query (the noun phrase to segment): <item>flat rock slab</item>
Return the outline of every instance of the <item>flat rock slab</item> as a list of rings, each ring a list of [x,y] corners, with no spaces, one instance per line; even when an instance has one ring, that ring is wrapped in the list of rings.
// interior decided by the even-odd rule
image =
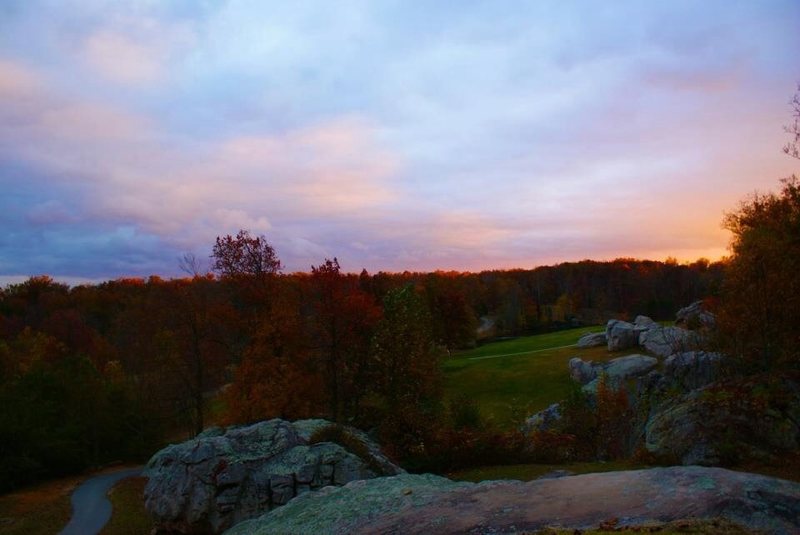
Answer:
[[[478,484],[452,481],[433,475],[404,475],[352,482],[343,487],[323,489],[316,493],[299,496],[283,507],[252,520],[243,522],[225,533],[231,535],[312,533],[316,535],[339,534],[517,533],[552,526],[568,528],[589,528],[609,519],[618,519],[619,525],[634,525],[691,518],[726,518],[747,528],[778,534],[800,533],[800,484],[779,479],[716,468],[690,467],[671,467],[644,470],[590,474],[529,482],[511,481],[491,481]]]

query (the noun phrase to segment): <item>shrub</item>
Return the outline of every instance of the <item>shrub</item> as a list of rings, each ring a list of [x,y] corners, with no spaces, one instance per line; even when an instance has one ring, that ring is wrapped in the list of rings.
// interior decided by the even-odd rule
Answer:
[[[480,429],[483,425],[479,407],[475,400],[466,395],[463,395],[450,402],[449,406],[450,418],[452,425],[454,429]]]
[[[364,441],[342,426],[337,424],[333,424],[318,429],[312,433],[309,439],[309,444],[316,444],[324,442],[328,442],[337,444],[358,457],[365,463],[370,470],[380,476],[385,474],[383,468],[372,455]]]
[[[601,375],[597,390],[597,454],[600,459],[620,459],[626,457],[628,440],[632,431],[632,424],[633,414],[624,385],[614,388],[608,384],[608,379],[605,375]]]

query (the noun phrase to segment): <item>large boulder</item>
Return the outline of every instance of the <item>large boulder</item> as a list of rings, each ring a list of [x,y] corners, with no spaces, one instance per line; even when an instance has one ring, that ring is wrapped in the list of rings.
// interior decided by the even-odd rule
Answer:
[[[631,378],[638,377],[647,373],[653,369],[658,365],[658,359],[644,355],[637,354],[613,359],[604,365],[603,372],[612,380],[622,381]]]
[[[656,326],[655,328],[644,330],[639,333],[638,344],[649,352],[660,357],[667,357],[677,352],[691,349],[697,346],[699,342],[699,337],[693,332],[683,328],[671,326],[667,327]]]
[[[695,301],[688,306],[680,309],[676,314],[676,324],[685,328],[694,330],[702,328],[713,329],[716,324],[716,319],[713,313],[705,309],[702,301]]]
[[[571,530],[591,529],[612,518],[621,526],[641,526],[690,518],[709,519],[721,518],[746,528],[779,535],[800,533],[800,484],[779,479],[715,468],[691,467],[671,467],[632,471],[599,473],[530,481],[490,481],[479,483],[454,482],[434,475],[404,475],[353,482],[343,487],[331,488],[298,497],[286,506],[234,527],[226,535],[346,534],[401,533],[405,534],[506,533],[534,532],[551,526]]]
[[[777,377],[768,376],[717,382],[692,391],[675,399],[669,399],[656,408],[645,425],[645,446],[650,452],[663,459],[684,464],[715,465],[736,463],[749,460],[774,460],[774,456],[800,449],[800,377],[794,376]],[[695,354],[686,366],[704,366]],[[713,358],[705,358],[713,363]]]
[[[225,430],[214,428],[187,442],[169,446],[156,453],[148,463],[145,474],[149,479],[145,489],[145,506],[161,532],[192,534],[219,533],[237,523],[284,504],[299,495],[331,485],[343,485],[354,480],[399,474],[404,472],[381,454],[379,448],[363,432],[350,428],[330,428],[331,424],[324,420],[306,420],[293,423],[277,419],[242,427],[232,427]],[[330,442],[312,443],[312,436],[325,437],[319,432],[327,427],[330,435],[345,444]]]
[[[608,321],[606,328],[607,347],[609,351],[618,351],[633,347],[638,344],[639,332],[633,324],[624,321],[612,319]]]
[[[604,332],[600,333],[588,333],[584,335],[580,338],[576,344],[576,347],[582,349],[602,346],[607,344],[606,334]]]
[[[546,431],[554,429],[561,420],[562,416],[562,408],[560,403],[555,403],[543,410],[527,418],[523,427],[523,431],[527,432]]]
[[[658,366],[658,359],[650,356],[636,354],[614,359],[606,363],[596,364],[592,363],[596,371],[595,378],[584,385],[583,390],[591,395],[596,394],[600,379],[600,374],[604,375],[610,386],[617,388],[624,382],[629,379],[637,378],[647,374]]]
[[[634,326],[641,331],[659,327],[659,324],[649,317],[642,315],[638,315],[634,320]]]
[[[675,354],[667,358],[664,362],[664,380],[668,383],[667,387],[673,389],[677,388],[686,392],[709,385],[719,378],[723,357],[720,353],[700,351],[689,351]]]
[[[574,357],[569,360],[568,366],[571,378],[582,385],[588,383],[597,378],[600,371],[602,371],[603,365],[592,361],[585,361],[578,357]]]

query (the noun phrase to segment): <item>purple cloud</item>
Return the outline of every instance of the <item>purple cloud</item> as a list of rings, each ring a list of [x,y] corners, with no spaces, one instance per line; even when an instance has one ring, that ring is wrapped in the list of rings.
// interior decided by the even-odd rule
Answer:
[[[291,271],[337,255],[346,269],[469,269],[526,266],[562,260],[632,256],[692,258],[724,254],[727,237],[719,223],[723,213],[753,189],[770,189],[794,164],[780,153],[788,100],[799,75],[793,51],[800,48],[800,8],[795,2],[623,3],[591,6],[567,2],[502,5],[494,3],[305,3],[301,5],[242,1],[200,6],[195,2],[62,5],[48,2],[5,2],[0,20],[0,210],[0,277],[38,273],[89,278],[178,273],[176,258],[184,251],[206,256],[215,236],[243,228],[266,233]]]

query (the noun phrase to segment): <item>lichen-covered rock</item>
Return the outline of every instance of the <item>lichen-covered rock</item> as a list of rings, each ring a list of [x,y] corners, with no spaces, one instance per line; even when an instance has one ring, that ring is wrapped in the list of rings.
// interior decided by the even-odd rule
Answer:
[[[716,318],[713,313],[705,309],[702,301],[695,301],[688,306],[680,309],[676,314],[676,324],[692,330],[703,328],[712,329],[716,326]]]
[[[627,356],[616,358],[606,363],[602,370],[606,373],[610,379],[621,380],[640,376],[647,373],[658,365],[658,361],[656,358],[644,355],[635,354]]]
[[[800,532],[800,484],[768,477],[713,468],[691,467],[671,467],[645,470],[591,474],[527,481],[489,481],[476,484],[452,481],[432,475],[405,475],[360,481],[298,497],[286,506],[240,524],[228,531],[227,535],[274,535],[307,533],[317,535],[392,533],[414,534],[493,533],[516,533],[534,531],[550,526],[572,529],[591,528],[611,518],[618,519],[620,526],[632,526],[690,518],[724,518],[746,527],[780,535]]]
[[[529,417],[526,421],[523,430],[527,432],[540,431],[547,431],[553,429],[561,421],[562,415],[561,403],[555,403],[543,410]]]
[[[618,351],[633,347],[638,344],[639,334],[639,330],[632,324],[624,321],[612,319],[608,321],[606,328],[607,347],[609,351]]]
[[[604,332],[600,333],[588,333],[584,335],[580,338],[576,344],[576,347],[582,349],[602,346],[607,344],[606,334]]]
[[[700,338],[694,332],[678,327],[667,327],[655,326],[657,327],[642,331],[639,335],[638,344],[649,352],[660,357],[667,357],[681,351],[685,351],[695,348],[700,342]]]
[[[718,379],[721,366],[723,362],[723,356],[719,353],[700,351],[689,351],[677,353],[667,358],[664,362],[664,380],[668,383],[667,388],[679,388],[684,391],[688,391],[703,387],[714,382]]]
[[[633,379],[645,375],[658,366],[658,359],[644,355],[635,354],[627,356],[616,358],[606,363],[593,364],[597,372],[596,378],[584,385],[583,390],[590,394],[596,393],[601,374],[605,375],[609,385],[616,388],[628,379]]]
[[[597,378],[599,371],[603,369],[601,364],[596,364],[591,361],[585,361],[578,357],[574,357],[569,360],[568,366],[571,378],[580,384],[586,384]]]
[[[774,456],[800,449],[800,421],[796,418],[800,410],[800,378],[787,375],[783,377],[768,376],[717,382],[690,392],[674,400],[668,400],[654,410],[645,426],[645,446],[652,454],[684,464],[713,465],[735,463],[748,460],[774,460]]]
[[[644,330],[656,328],[660,325],[651,318],[647,316],[642,315],[638,315],[634,320],[634,326],[640,330]]]
[[[268,510],[285,504],[298,495],[330,485],[343,485],[354,480],[397,474],[404,472],[382,455],[378,447],[362,431],[346,428],[349,437],[362,446],[351,452],[341,445],[330,442],[310,443],[311,434],[332,424],[324,420],[306,420],[293,423],[276,419],[247,426],[208,430],[192,440],[165,448],[154,455],[148,463],[145,474],[149,479],[145,489],[145,507],[161,531],[186,534],[218,533],[245,519],[254,517]]]

